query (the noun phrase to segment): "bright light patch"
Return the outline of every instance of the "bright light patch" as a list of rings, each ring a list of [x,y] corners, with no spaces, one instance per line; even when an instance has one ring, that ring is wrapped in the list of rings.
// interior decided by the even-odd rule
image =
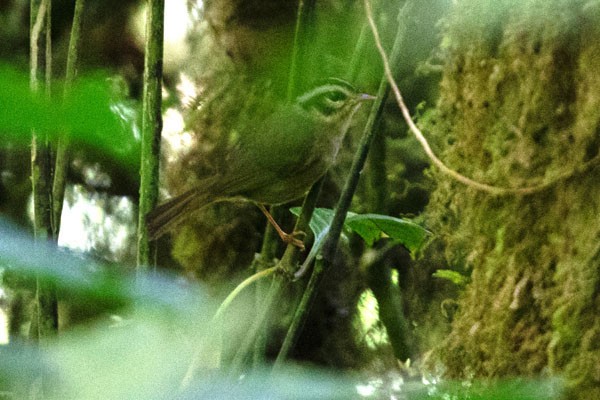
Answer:
[[[177,44],[185,40],[190,24],[187,7],[187,0],[171,0],[165,3],[165,42],[167,45],[172,44]]]
[[[167,152],[167,161],[172,162],[183,152],[191,147],[192,141],[192,135],[188,132],[184,131],[185,125],[183,117],[179,111],[173,108],[171,108],[166,110],[163,117],[163,127],[162,138],[167,148],[163,149]]]
[[[399,282],[399,273],[397,269],[392,269],[391,272],[391,281],[393,285],[397,286]]]
[[[135,234],[134,215],[134,208],[131,200],[125,197],[118,198],[100,194],[89,193],[79,185],[67,186],[66,200],[62,209],[61,226],[58,242],[59,246],[82,252],[88,252],[98,247],[105,246],[111,254],[106,256],[115,260],[123,259],[127,257],[131,251],[130,244]],[[112,213],[108,214],[103,210],[108,206]]]
[[[4,310],[0,309],[0,345],[5,345],[9,343],[8,321],[8,319],[7,315]]]
[[[75,189],[72,202],[65,201],[64,204],[61,219],[61,227],[58,242],[59,246],[63,246],[74,250],[78,250],[84,252],[88,251],[92,248],[93,242],[90,237],[86,233],[87,228],[85,220],[98,222],[102,217],[99,210],[88,202],[84,200],[80,190]]]
[[[165,69],[176,67],[181,62],[188,57],[188,48],[185,40],[188,32],[191,26],[192,20],[187,8],[187,0],[170,0],[165,2],[164,51],[164,63]],[[133,25],[135,30],[138,43],[142,49],[144,43],[146,24],[146,5],[144,4],[133,17]]]
[[[181,73],[179,82],[176,87],[180,97],[182,104],[187,105],[193,102],[197,97],[197,92],[195,84],[192,81],[185,73]]]
[[[360,385],[356,385],[356,389],[359,395],[363,397],[367,397],[371,396],[375,393],[376,389],[373,385],[367,384],[368,385],[358,384]]]
[[[385,327],[379,322],[379,314],[378,303],[371,290],[365,290],[361,296],[358,305],[358,325],[359,332],[361,332],[368,347],[375,349],[390,342]]]

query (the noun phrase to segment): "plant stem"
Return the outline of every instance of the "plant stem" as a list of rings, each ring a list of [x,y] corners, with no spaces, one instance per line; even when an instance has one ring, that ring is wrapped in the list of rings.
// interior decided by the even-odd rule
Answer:
[[[380,83],[375,104],[373,104],[369,117],[365,126],[362,140],[354,157],[350,173],[336,207],[336,211],[327,237],[323,246],[322,258],[317,260],[312,274],[296,312],[276,361],[274,369],[280,368],[292,347],[296,343],[311,306],[316,296],[318,286],[324,274],[332,265],[345,218],[348,211],[371,145],[376,133],[375,124],[381,117],[388,88],[387,82],[384,75]],[[397,59],[403,35],[399,31],[395,40],[391,57],[393,61]]]
[[[411,348],[408,343],[409,333],[408,323],[404,315],[402,297],[400,286],[392,281],[391,269],[380,261],[371,264],[366,267],[368,285],[377,301],[379,308],[379,318],[385,327],[396,358],[403,361],[410,357]]]
[[[52,190],[53,208],[53,233],[57,241],[60,230],[60,227],[69,161],[70,159],[68,150],[69,144],[69,140],[68,133],[64,132],[59,138],[57,144],[53,184]],[[80,38],[80,34],[83,20],[82,16],[85,4],[85,0],[76,0],[72,27],[70,36],[67,60],[64,96],[67,96],[75,78],[78,57]]]
[[[298,89],[303,84],[302,79],[305,75],[306,71],[307,59],[306,43],[309,42],[311,21],[313,20],[316,3],[316,0],[299,0],[295,29],[294,40],[287,92],[287,99],[289,103],[298,93]]]
[[[276,299],[280,297],[283,285],[283,279],[273,279],[266,298],[264,300],[258,314],[255,318],[239,349],[236,353],[229,369],[229,377],[236,378],[240,375],[242,368],[251,348],[259,334],[260,330],[264,328],[267,318],[273,307]]]
[[[309,21],[314,14],[316,0],[299,0],[290,68],[286,98],[287,103],[291,103],[302,83],[302,66],[306,64],[306,48]],[[258,318],[262,323],[266,321],[269,309],[273,303],[274,297],[279,295],[280,288],[283,283],[272,284],[268,290],[263,282],[258,282],[256,290],[256,299],[257,309],[262,310],[263,318]],[[304,202],[300,217],[296,223],[294,231],[307,231],[310,219],[315,206],[322,183],[320,179],[311,189]],[[267,223],[261,254],[255,264],[258,268],[262,264],[269,263],[275,256],[278,238],[271,226]],[[253,363],[256,367],[264,358],[266,343],[266,331],[254,323],[252,331],[255,337],[248,335],[250,344],[254,341]],[[294,246],[288,246],[280,263],[284,270],[290,274],[298,258],[298,249]],[[277,221],[282,207],[271,207],[271,213]],[[282,280],[282,276],[277,276],[273,280]]]
[[[267,223],[265,230],[261,252],[260,254],[256,255],[251,267],[257,273],[265,270],[274,263],[271,261],[275,259],[278,242],[278,236],[272,224]],[[257,330],[257,336],[254,344],[253,355],[253,363],[255,367],[259,367],[264,362],[267,338],[266,329]],[[259,310],[263,308],[265,303],[265,299],[269,296],[269,291],[268,284],[263,280],[256,282],[255,291],[255,309]],[[283,208],[276,206],[270,208],[271,215],[277,220],[282,213]]]
[[[34,236],[37,241],[43,242],[52,238],[51,201],[51,182],[52,178],[51,163],[51,153],[48,136],[32,132],[31,167],[31,174],[34,211],[33,226]],[[45,52],[42,60],[45,68],[45,92],[49,95],[52,76],[51,61],[51,53],[50,16],[51,4],[50,0],[30,0],[30,63],[30,89],[35,92],[39,91],[40,62],[40,41],[45,40]],[[56,291],[53,285],[46,283],[36,277],[35,302],[29,334],[31,339],[40,342],[45,338],[55,335],[58,329],[58,317]],[[42,37],[42,29],[46,29],[44,33]]]
[[[155,254],[151,255],[151,249],[146,222],[146,214],[155,207],[158,197],[158,182],[160,145],[162,126],[161,106],[162,108],[161,95],[163,68],[164,17],[164,0],[148,0],[147,8],[144,80],[142,126],[142,141],[140,175],[141,176],[138,227],[137,266],[139,272],[151,265],[155,265]]]
[[[270,268],[264,269],[254,274],[246,279],[235,288],[220,305],[215,314],[214,319],[220,318],[223,313],[229,306],[232,302],[243,290],[254,282],[255,282],[274,273],[278,268],[276,267],[272,267]]]
[[[381,214],[388,214],[387,200],[388,198],[388,186],[386,162],[386,147],[385,135],[379,134],[373,140],[369,157],[366,178],[368,185],[367,207],[373,212]],[[376,131],[380,131],[380,124],[376,124],[374,128]],[[386,99],[389,92],[389,89],[385,95]]]
[[[309,224],[316,206],[325,177],[323,175],[311,188],[304,200],[301,211],[294,228],[294,232],[309,232],[310,230]],[[292,276],[296,273],[297,265],[300,253],[300,249],[296,246],[290,243],[286,248],[285,252],[281,260],[279,265],[286,276]]]

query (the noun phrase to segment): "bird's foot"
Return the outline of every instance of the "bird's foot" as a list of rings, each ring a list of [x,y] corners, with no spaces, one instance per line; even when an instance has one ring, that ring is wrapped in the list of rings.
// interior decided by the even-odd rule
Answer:
[[[306,250],[302,239],[298,237],[306,238],[306,233],[301,231],[295,231],[290,234],[283,231],[265,207],[264,205],[256,203],[260,209],[277,232],[280,237],[284,243],[291,244],[297,247],[302,251]]]
[[[302,251],[306,250],[303,240],[306,236],[306,233],[302,231],[295,231],[289,234],[282,231],[278,232],[283,242],[287,244],[291,244],[297,247]]]

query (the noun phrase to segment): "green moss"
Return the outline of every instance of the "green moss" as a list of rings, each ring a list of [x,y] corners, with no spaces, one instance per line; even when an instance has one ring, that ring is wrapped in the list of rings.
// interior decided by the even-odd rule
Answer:
[[[437,353],[451,376],[464,377],[474,373],[479,376],[537,375],[548,371],[566,375],[573,385],[588,386],[600,385],[598,345],[592,346],[589,338],[598,336],[600,319],[596,316],[600,300],[598,263],[600,227],[596,222],[600,205],[600,192],[595,165],[600,144],[600,1],[530,0],[525,2],[464,0],[458,3],[445,23],[444,51],[446,59],[439,104],[424,126],[440,158],[450,167],[481,182],[504,187],[522,187],[554,182],[548,189],[532,195],[496,197],[475,191],[432,170],[437,185],[426,214],[431,228],[446,241],[446,257],[452,265],[471,268],[472,280],[460,300],[460,310],[454,320],[452,332]]]

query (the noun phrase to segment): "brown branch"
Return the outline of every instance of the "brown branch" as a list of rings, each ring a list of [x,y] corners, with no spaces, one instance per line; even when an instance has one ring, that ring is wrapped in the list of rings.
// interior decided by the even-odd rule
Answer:
[[[364,0],[366,15],[373,34],[376,46],[381,56],[384,67],[384,72],[395,96],[398,105],[406,122],[428,157],[435,166],[439,168],[441,172],[449,176],[455,180],[475,189],[496,195],[501,195],[518,194],[522,195],[535,193],[544,190],[558,182],[571,176],[578,172],[586,169],[597,162],[600,158],[591,160],[584,164],[583,166],[572,171],[568,171],[546,182],[533,186],[512,188],[510,187],[501,187],[479,182],[465,176],[445,165],[435,154],[423,134],[414,122],[404,101],[403,97],[393,76],[388,57],[382,45],[378,30],[374,21],[369,0]]]

